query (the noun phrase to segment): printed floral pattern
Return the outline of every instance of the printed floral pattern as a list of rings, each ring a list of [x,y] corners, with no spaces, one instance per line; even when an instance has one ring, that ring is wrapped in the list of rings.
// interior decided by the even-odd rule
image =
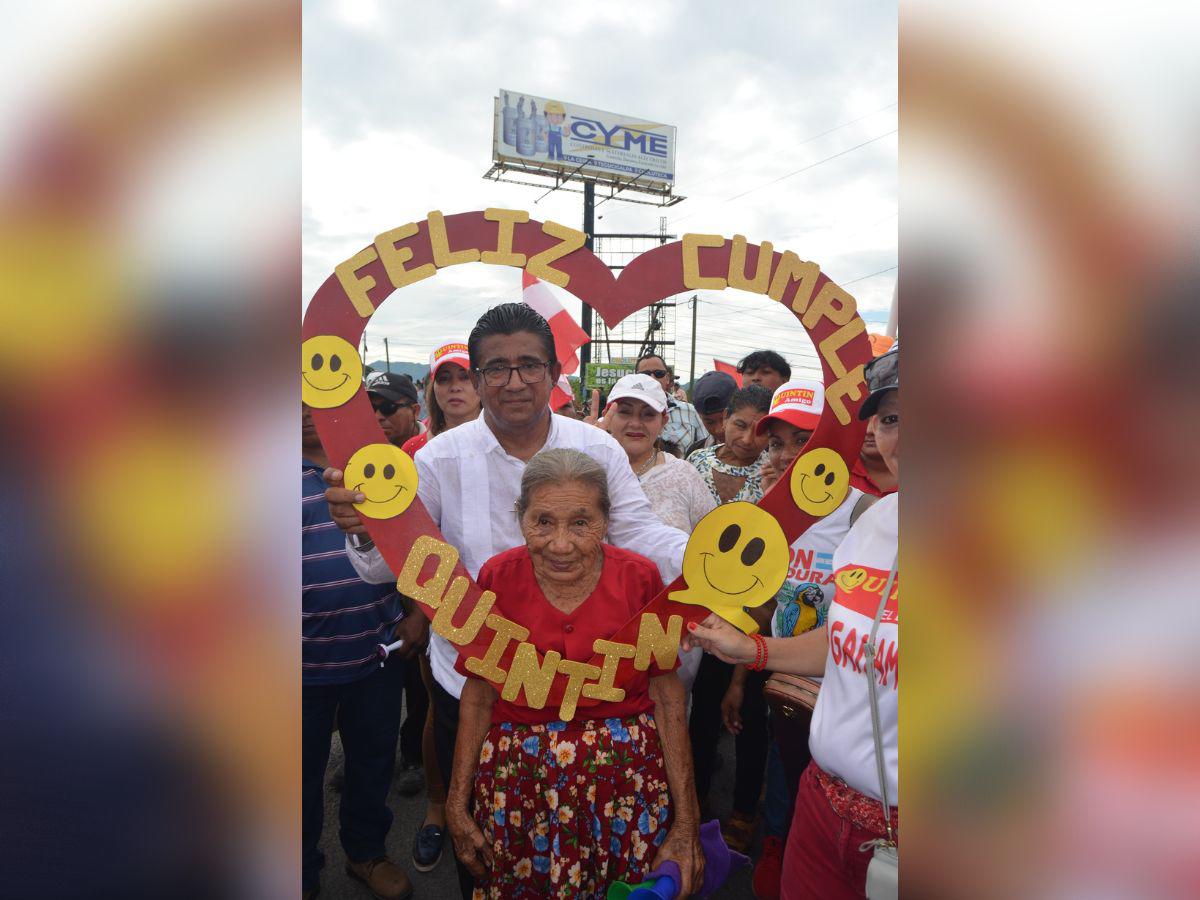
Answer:
[[[612,881],[640,882],[649,871],[658,848],[666,838],[672,818],[669,791],[656,725],[651,714],[631,718],[531,725],[505,723],[491,727],[481,749],[479,772],[475,784],[475,819],[493,850],[494,864],[489,885],[475,888],[474,900],[509,898],[603,898]]]
[[[741,501],[756,503],[761,499],[764,493],[762,486],[762,467],[767,458],[766,450],[751,466],[740,467],[723,462],[717,457],[717,453],[724,445],[720,444],[712,447],[696,450],[686,460],[698,470],[710,492],[719,505],[722,501],[713,480],[713,472],[717,471],[735,477],[742,477],[746,479],[742,487],[730,502]]]
[[[883,818],[881,801],[872,798],[859,792],[837,777],[825,772],[813,760],[806,769],[804,775],[815,777],[825,794],[834,812],[840,817],[861,828],[883,837],[887,835],[887,825]],[[892,828],[898,842],[898,808],[892,805],[889,809]]]

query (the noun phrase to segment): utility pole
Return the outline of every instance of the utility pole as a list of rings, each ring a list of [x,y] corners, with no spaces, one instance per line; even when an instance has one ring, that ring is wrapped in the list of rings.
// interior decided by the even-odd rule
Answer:
[[[390,355],[388,343],[388,339],[386,336],[384,339],[385,349],[385,353],[386,367],[388,372],[390,373]]]
[[[894,287],[893,298],[885,333],[889,337],[896,338],[898,327],[898,279]]]
[[[364,329],[362,340],[362,346],[361,350],[363,367],[365,368],[367,364],[366,359],[367,348],[366,343],[366,334]]]
[[[698,295],[694,295],[691,300],[692,312],[691,348],[690,359],[690,369],[689,390],[693,390],[695,382],[695,368],[696,346],[697,324]]]
[[[584,180],[584,191],[583,230],[585,234],[585,246],[590,252],[593,248],[594,216],[595,199],[594,192],[594,180]],[[580,378],[581,396],[587,397],[586,388],[587,370],[590,363],[591,351],[591,342],[580,347],[580,367],[579,372]],[[581,328],[590,338],[592,334],[592,309],[586,302],[582,302],[581,323]]]

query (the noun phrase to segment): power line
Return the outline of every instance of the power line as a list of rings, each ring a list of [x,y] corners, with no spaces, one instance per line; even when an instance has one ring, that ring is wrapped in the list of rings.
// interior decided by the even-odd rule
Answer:
[[[858,277],[844,282],[840,282],[839,285],[843,287],[861,281],[865,280],[896,270],[899,265],[894,265],[887,268],[870,274]]]
[[[882,139],[898,133],[898,128],[887,133],[868,140],[787,174],[779,177],[771,181],[728,198],[725,202],[736,200],[762,188],[775,184],[856,150]]]
[[[875,137],[810,164],[794,171],[725,199],[722,203],[731,202],[763,188],[770,186],[814,168],[868,145],[898,133],[898,128],[889,132]],[[669,222],[673,225],[699,213],[690,213]]]
[[[852,120],[838,125],[798,142],[795,146],[801,146],[862,121],[898,105],[898,101],[888,104],[878,109]],[[686,186],[689,193],[696,187],[710,182],[727,174],[728,168],[698,181],[690,183]]]
[[[898,269],[898,265],[894,265],[887,268],[865,275],[854,278],[847,281],[835,282],[842,287],[879,276]],[[742,311],[736,311],[736,315],[740,318],[754,318],[758,321],[770,324],[766,319],[761,318],[762,313],[757,313]],[[713,305],[715,301],[707,299],[700,299],[699,302]],[[731,310],[721,309],[717,313],[735,312]]]
[[[719,337],[710,337],[698,336],[697,345],[711,346],[718,345],[753,351],[765,348],[763,343],[747,343],[739,341],[734,341]],[[798,348],[793,344],[790,353],[794,352],[798,355],[817,359],[815,352],[811,352],[801,344]],[[787,343],[786,340],[779,343]]]
[[[727,318],[734,317],[741,319],[748,318],[769,325],[780,327],[785,327],[791,324],[797,324],[794,313],[790,312],[783,306],[778,304],[755,311],[732,309],[721,303],[721,308],[715,309],[710,315]],[[709,299],[701,299],[700,302],[713,306],[717,306],[717,301]],[[784,317],[779,321],[771,321],[777,317],[774,313],[766,312],[771,309],[778,310],[778,317]]]

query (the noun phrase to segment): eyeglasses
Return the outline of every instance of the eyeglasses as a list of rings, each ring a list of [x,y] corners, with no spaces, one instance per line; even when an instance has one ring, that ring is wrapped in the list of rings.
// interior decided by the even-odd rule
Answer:
[[[664,377],[668,374],[668,371],[664,369],[654,369],[639,373],[649,375],[656,379],[660,379]]]
[[[537,384],[544,381],[550,362],[541,362],[539,363],[525,363],[515,366],[494,365],[474,370],[481,375],[486,385],[490,387],[499,387],[507,385],[511,379],[511,372],[518,372],[521,382],[527,385]]]
[[[373,402],[373,408],[378,412],[385,416],[390,416],[394,414],[401,408],[410,408],[417,405],[413,403],[405,403],[401,404],[387,399],[381,399]]]

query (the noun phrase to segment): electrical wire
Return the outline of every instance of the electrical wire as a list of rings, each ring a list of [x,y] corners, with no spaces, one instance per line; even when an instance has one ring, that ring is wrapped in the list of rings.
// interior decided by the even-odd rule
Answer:
[[[739,199],[763,188],[773,185],[824,164],[866,146],[898,133],[898,128],[889,132],[875,137],[817,161],[765,183],[749,189],[726,199],[720,202],[727,203]],[[668,224],[673,225],[700,213],[699,211],[671,220]]]
[[[862,121],[898,105],[898,101],[888,104],[878,109],[852,120],[838,125],[798,142],[795,146],[801,146]],[[697,187],[727,175],[730,170],[726,169],[698,181],[690,183],[686,188],[689,192]],[[740,164],[745,165],[746,161],[742,160]],[[678,189],[677,193],[682,193],[682,189]]]
[[[893,266],[867,275],[861,276],[851,280],[839,283],[842,287],[872,278],[898,269],[898,265],[893,265]]]
[[[898,133],[898,129],[894,129],[886,134],[880,135],[801,168],[758,186],[750,189],[726,199],[726,203],[735,200],[761,189],[775,184],[849,153],[890,136]]]

